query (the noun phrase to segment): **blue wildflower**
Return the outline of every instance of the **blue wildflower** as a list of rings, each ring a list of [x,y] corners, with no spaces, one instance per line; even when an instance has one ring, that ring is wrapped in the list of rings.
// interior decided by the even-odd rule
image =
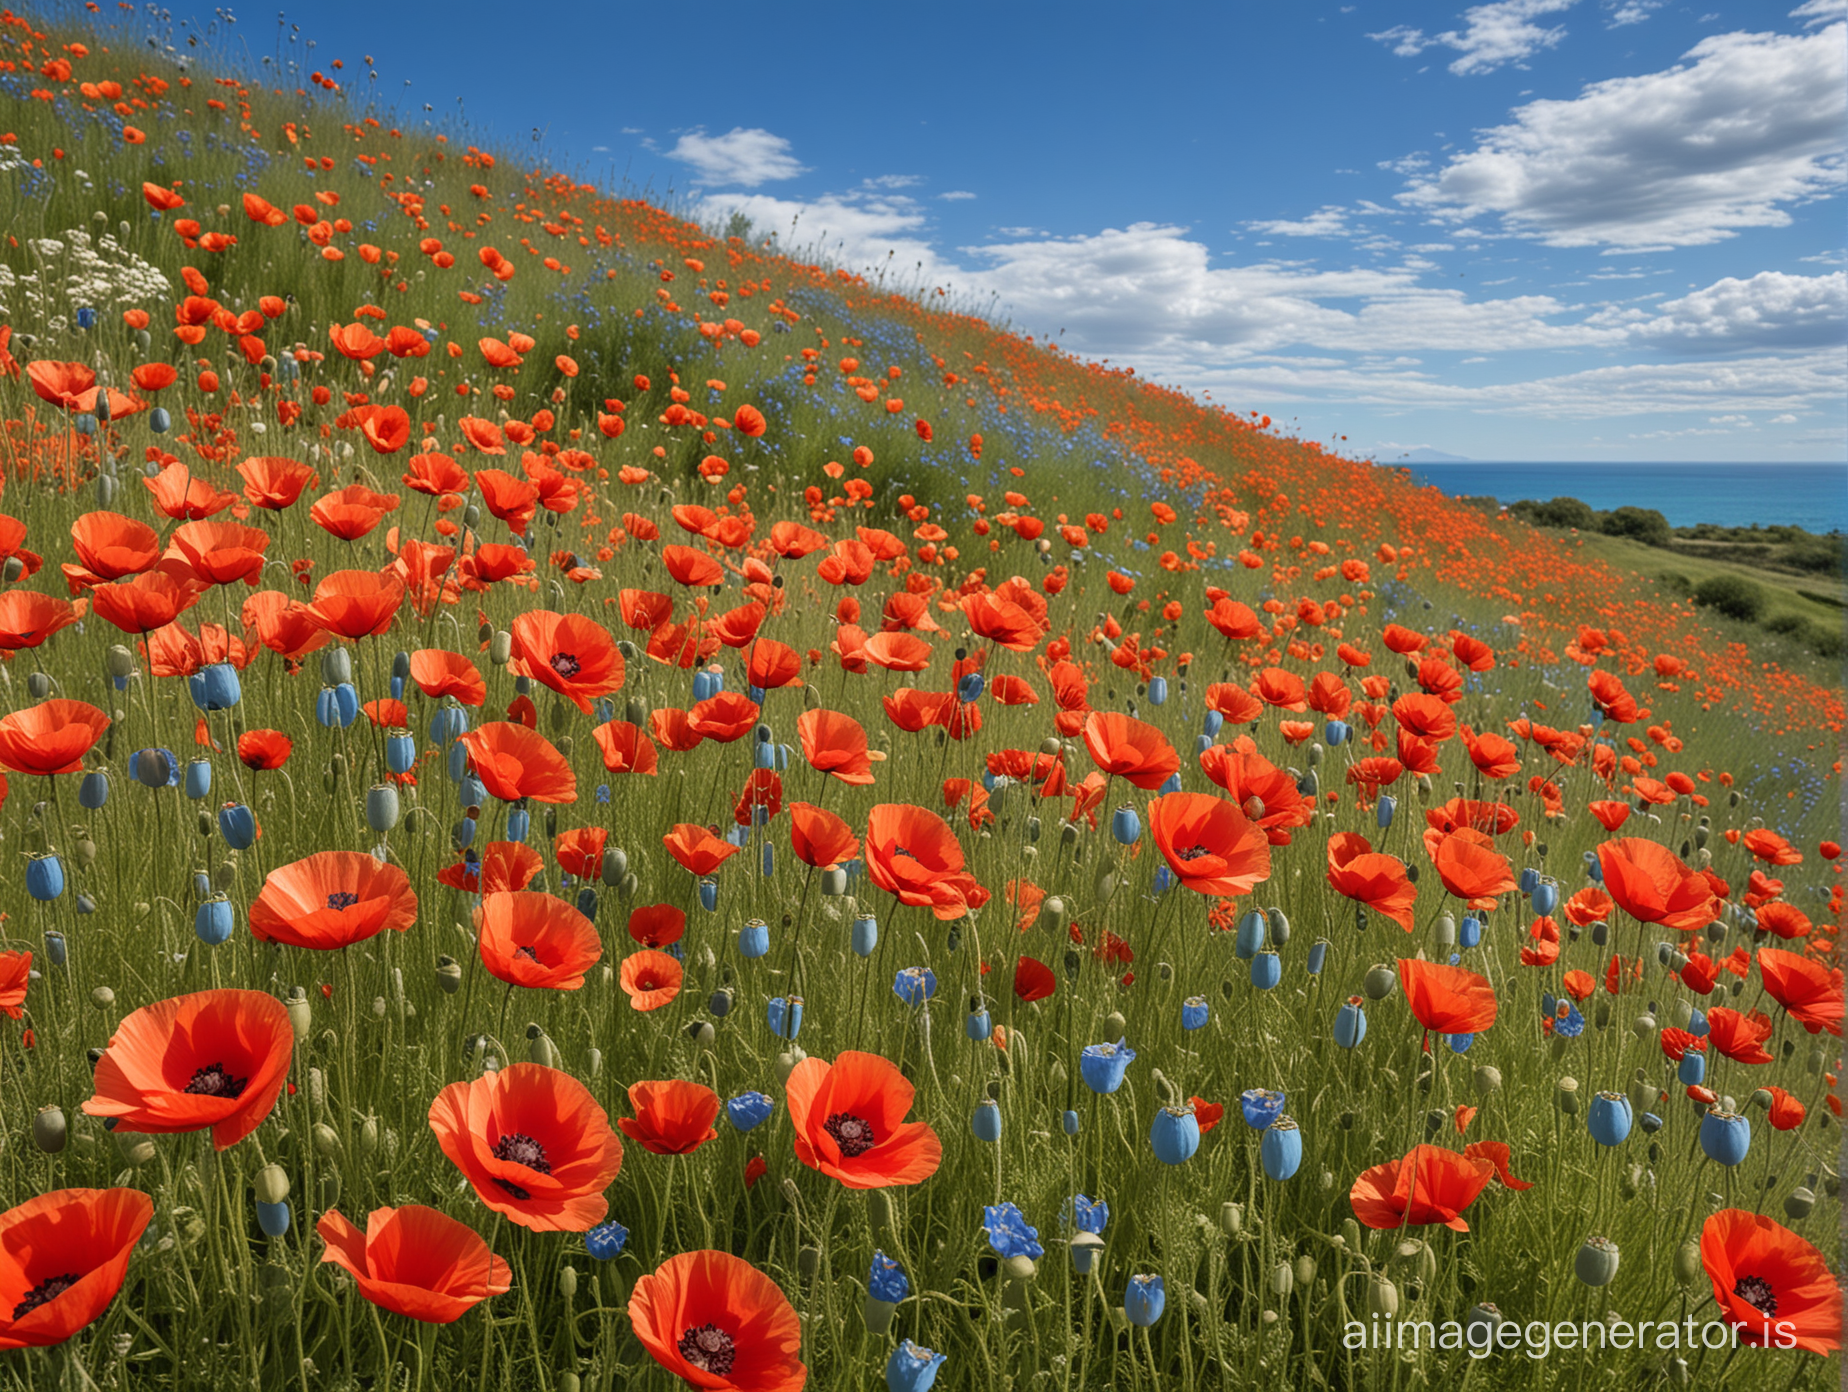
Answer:
[[[1086,1046],[1082,1051],[1080,1063],[1082,1080],[1095,1092],[1102,1094],[1114,1092],[1121,1086],[1129,1063],[1136,1059],[1135,1051],[1125,1043]]]
[[[897,1262],[876,1249],[871,1266],[868,1287],[872,1298],[895,1305],[909,1297],[910,1291],[908,1278]]]
[[[1240,1103],[1245,1120],[1253,1129],[1264,1130],[1274,1123],[1283,1112],[1286,1100],[1285,1091],[1258,1088],[1247,1090],[1241,1094]]]
[[[1012,1201],[984,1207],[984,1223],[991,1248],[1002,1258],[1021,1256],[1037,1259],[1045,1253],[1038,1239],[1037,1229],[1026,1224],[1019,1208]]]
[[[734,1128],[741,1132],[748,1132],[768,1118],[774,1110],[774,1101],[766,1095],[755,1091],[748,1091],[726,1101],[727,1113]]]
[[[627,1229],[618,1222],[609,1221],[588,1230],[585,1235],[586,1244],[592,1257],[604,1261],[612,1260],[622,1252],[629,1234]]]
[[[1101,1235],[1108,1221],[1109,1211],[1107,1203],[1100,1199],[1094,1201],[1084,1194],[1078,1194],[1071,1199],[1069,1219],[1079,1232]]]

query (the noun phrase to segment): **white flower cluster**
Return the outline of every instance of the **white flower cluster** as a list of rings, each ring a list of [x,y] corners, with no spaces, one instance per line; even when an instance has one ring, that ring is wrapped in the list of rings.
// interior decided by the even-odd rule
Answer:
[[[0,313],[10,313],[14,291],[22,292],[25,311],[48,327],[52,316],[64,321],[74,309],[138,305],[172,299],[172,287],[160,270],[121,247],[112,235],[93,236],[83,229],[72,229],[63,240],[48,237],[32,239],[25,243],[43,268],[39,272],[16,274],[0,263]]]

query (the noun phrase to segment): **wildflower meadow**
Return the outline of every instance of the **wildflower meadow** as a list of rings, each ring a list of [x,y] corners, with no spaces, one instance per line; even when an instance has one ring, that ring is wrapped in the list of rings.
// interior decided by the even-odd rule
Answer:
[[[147,41],[141,16],[0,16],[0,1385],[7,1388],[661,1388],[1832,1387],[1840,1380],[1841,678],[1501,516],[1465,508],[1321,444],[987,323],[937,288],[853,276],[473,143],[464,128],[381,106],[360,53],[298,75]]]

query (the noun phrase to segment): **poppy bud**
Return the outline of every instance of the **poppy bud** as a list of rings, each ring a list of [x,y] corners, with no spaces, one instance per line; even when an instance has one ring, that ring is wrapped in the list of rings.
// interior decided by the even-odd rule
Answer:
[[[68,1137],[68,1127],[65,1115],[56,1104],[43,1107],[35,1115],[32,1128],[34,1143],[44,1153],[54,1155],[64,1151]]]
[[[1181,1107],[1163,1107],[1157,1111],[1148,1137],[1157,1158],[1167,1165],[1178,1165],[1191,1158],[1198,1150],[1200,1143],[1200,1129],[1192,1104]]]
[[[1784,1209],[1788,1217],[1799,1221],[1807,1217],[1815,1205],[1816,1197],[1813,1190],[1805,1186],[1798,1186],[1784,1200]]]
[[[1396,809],[1396,800],[1393,796],[1383,794],[1379,797],[1376,809],[1376,823],[1383,830],[1391,827]]]
[[[1579,1109],[1578,1089],[1579,1085],[1576,1079],[1569,1076],[1562,1076],[1558,1082],[1556,1092],[1556,1104],[1561,1112],[1569,1116],[1577,1116]]]
[[[1067,1109],[1063,1114],[1061,1121],[1062,1129],[1067,1136],[1076,1136],[1080,1130],[1080,1118],[1076,1111]]]
[[[990,1143],[997,1143],[1001,1138],[1003,1123],[999,1105],[993,1100],[984,1099],[978,1103],[971,1120],[971,1130],[977,1139]]]
[[[393,829],[400,820],[400,803],[397,788],[390,784],[378,784],[369,789],[366,800],[366,817],[368,826],[374,831],[382,835]]]
[[[1712,1110],[1703,1115],[1699,1135],[1701,1148],[1709,1158],[1725,1166],[1736,1166],[1744,1160],[1751,1144],[1750,1124],[1747,1118],[1732,1111]]]
[[[772,1034],[779,1038],[795,1039],[802,1022],[804,999],[797,996],[773,997],[767,1004],[767,1021]]]
[[[1703,1084],[1706,1070],[1706,1057],[1704,1053],[1689,1049],[1680,1059],[1677,1070],[1678,1081],[1687,1086],[1698,1086]]]
[[[557,1069],[561,1067],[562,1059],[554,1042],[543,1032],[529,1039],[527,1051],[528,1061],[548,1068]]]
[[[1141,832],[1141,824],[1139,816],[1135,808],[1127,803],[1118,807],[1113,814],[1111,825],[1112,834],[1119,844],[1130,846],[1138,842]]]
[[[157,1152],[153,1141],[148,1135],[117,1130],[114,1135],[118,1151],[124,1162],[131,1166],[140,1166],[155,1159]]]
[[[1400,1305],[1399,1290],[1389,1278],[1376,1274],[1369,1283],[1368,1298],[1370,1314],[1389,1319],[1396,1317]]]
[[[1015,1283],[1023,1283],[1033,1280],[1037,1273],[1037,1266],[1033,1259],[1021,1253],[1004,1259],[1001,1264],[1002,1273],[1006,1280]]]
[[[1627,1088],[1628,1099],[1634,1114],[1644,1114],[1658,1101],[1659,1089],[1639,1069]]]
[[[26,881],[29,894],[36,900],[43,902],[55,900],[62,895],[65,885],[65,876],[61,860],[56,855],[36,855],[27,860]]]
[[[718,897],[718,882],[709,876],[699,880],[697,888],[698,897],[702,907],[708,911],[715,911]]]
[[[352,681],[352,659],[350,650],[343,646],[335,646],[323,649],[319,662],[319,668],[324,686],[332,686]]]
[[[568,1301],[576,1297],[578,1286],[578,1275],[573,1266],[567,1264],[560,1269],[558,1276],[558,1290],[561,1297]]]
[[[1605,1146],[1618,1146],[1628,1135],[1632,1127],[1633,1114],[1629,1099],[1624,1093],[1600,1091],[1593,1096],[1588,1113],[1588,1129],[1598,1143]]]
[[[1397,977],[1392,967],[1384,964],[1376,964],[1368,970],[1363,981],[1363,991],[1367,998],[1376,1001],[1384,1000],[1393,993],[1397,985]]]
[[[1617,1273],[1620,1253],[1616,1244],[1607,1238],[1593,1235],[1587,1238],[1575,1257],[1574,1266],[1575,1275],[1585,1284],[1595,1287],[1607,1286]]]
[[[1286,1181],[1296,1173],[1302,1161],[1302,1136],[1297,1124],[1290,1117],[1280,1117],[1264,1130],[1260,1144],[1260,1158],[1266,1174],[1273,1180]]]
[[[220,895],[201,904],[196,912],[195,923],[195,933],[200,941],[210,946],[220,945],[230,938],[234,925],[234,917],[232,905],[224,896]]]
[[[993,1028],[989,1013],[983,1009],[974,1009],[965,1018],[965,1034],[972,1042],[982,1042],[991,1037]]]
[[[600,1077],[603,1063],[603,1056],[601,1050],[591,1046],[586,1052],[587,1072],[589,1077],[594,1079]]]
[[[291,1217],[289,1205],[285,1202],[269,1203],[260,1201],[255,1205],[259,1226],[266,1236],[276,1240],[283,1237],[289,1229]]]
[[[45,935],[46,956],[53,966],[63,967],[67,960],[67,943],[63,934],[55,931],[48,931]]]
[[[1365,1038],[1368,1025],[1360,997],[1352,997],[1338,1009],[1333,1029],[1334,1040],[1341,1048],[1355,1049]]]
[[[1272,990],[1281,982],[1281,960],[1278,953],[1267,950],[1259,953],[1252,959],[1250,974],[1251,985],[1261,990]]]
[[[1149,1328],[1159,1319],[1165,1308],[1165,1291],[1162,1278],[1157,1275],[1134,1275],[1129,1280],[1125,1293],[1123,1308],[1130,1322],[1139,1327]]]
[[[1263,912],[1255,908],[1245,912],[1239,919],[1234,942],[1235,953],[1241,959],[1252,960],[1264,945],[1268,924]]]
[[[497,666],[506,666],[511,659],[512,634],[506,630],[497,630],[490,639],[489,648],[490,661]]]
[[[1106,869],[1100,871],[1095,878],[1093,884],[1094,898],[1101,904],[1107,903],[1117,890],[1118,876]]]
[[[797,1064],[808,1056],[799,1046],[792,1046],[789,1050],[779,1054],[775,1064],[780,1085],[787,1083],[787,1079]]]
[[[1270,1285],[1272,1292],[1282,1298],[1287,1298],[1294,1290],[1294,1271],[1290,1262],[1279,1262],[1271,1272]]]

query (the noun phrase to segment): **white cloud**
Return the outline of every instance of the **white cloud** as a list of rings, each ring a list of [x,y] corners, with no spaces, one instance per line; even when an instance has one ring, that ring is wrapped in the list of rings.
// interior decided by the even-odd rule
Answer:
[[[851,270],[862,271],[893,261],[913,268],[919,261],[932,270],[943,264],[933,246],[925,238],[928,220],[915,201],[905,195],[877,195],[855,192],[806,201],[786,200],[765,194],[709,195],[701,203],[705,220],[722,224],[734,212],[743,212],[761,233],[776,233],[786,254],[815,256]]]
[[[1326,206],[1302,221],[1256,221],[1243,224],[1254,231],[1276,236],[1293,236],[1336,237],[1346,235],[1349,230],[1345,222],[1346,210],[1336,206]]]
[[[1666,0],[1605,0],[1605,7],[1612,11],[1607,27],[1620,28],[1644,22],[1649,18],[1652,12],[1662,7]]]
[[[1558,246],[1670,247],[1706,244],[1734,236],[1738,228],[1787,225],[1787,206],[1827,195],[1844,182],[1840,132],[1848,110],[1848,62],[1840,26],[1804,35],[1730,33],[1706,39],[1687,54],[1687,62],[1662,72],[1592,83],[1574,100],[1540,100],[1516,109],[1512,123],[1487,130],[1475,148],[1453,157],[1442,169],[1416,179],[1399,200],[1446,222],[1499,213],[1509,230]]]
[[[1510,63],[1517,63],[1542,49],[1557,46],[1567,34],[1563,26],[1546,28],[1532,22],[1537,18],[1570,9],[1577,0],[1498,0],[1494,3],[1472,7],[1463,14],[1464,28],[1427,36],[1421,29],[1402,25],[1367,36],[1391,46],[1393,54],[1409,58],[1439,45],[1458,51],[1460,55],[1448,67],[1456,75],[1488,72]]]
[[[880,175],[863,180],[863,187],[870,189],[898,189],[915,186],[923,182],[922,176],[914,175]]]
[[[1790,12],[1791,17],[1804,20],[1807,28],[1828,24],[1848,18],[1848,0],[1806,0],[1806,2]]]
[[[973,192],[962,190],[953,190],[937,195],[939,199],[946,201],[962,201],[975,199],[977,195]]]
[[[1706,352],[1737,349],[1795,350],[1842,344],[1848,333],[1848,274],[1840,271],[1828,275],[1804,276],[1765,271],[1747,279],[1726,278],[1686,296],[1658,306],[1654,315],[1633,330],[1634,338],[1674,352]]]
[[[808,171],[793,157],[789,141],[760,128],[736,128],[720,136],[709,136],[700,128],[684,133],[666,156],[692,166],[700,182],[712,186],[735,185],[752,188],[762,183],[790,179]]]

